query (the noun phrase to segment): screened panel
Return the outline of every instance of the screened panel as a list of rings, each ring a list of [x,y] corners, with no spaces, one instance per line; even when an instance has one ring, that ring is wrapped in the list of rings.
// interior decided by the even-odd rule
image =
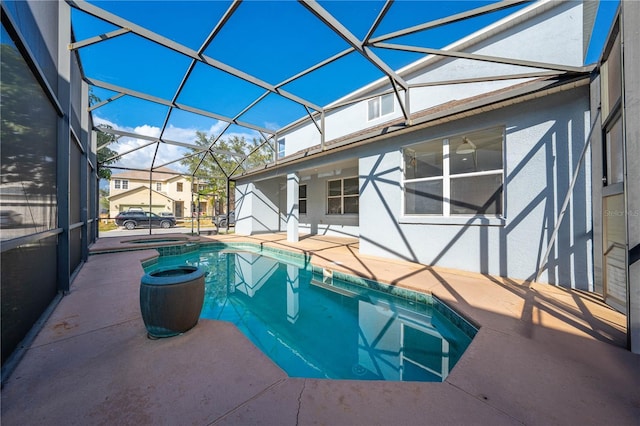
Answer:
[[[72,224],[80,222],[81,218],[80,214],[81,206],[81,195],[80,191],[81,175],[80,169],[81,165],[82,154],[75,140],[73,137],[70,143],[69,186],[69,223]]]
[[[603,198],[603,245],[604,267],[604,291],[605,301],[620,311],[626,314],[627,306],[627,284],[626,247],[627,243],[626,230],[626,222],[624,194],[617,194],[615,195]]]
[[[451,179],[451,195],[450,206],[451,214],[502,214],[502,175],[486,175],[482,176],[464,177]]]
[[[338,196],[342,195],[342,182],[343,181],[339,180],[328,181],[328,194],[330,197],[333,196]]]
[[[1,35],[2,47],[2,71],[0,75],[1,94],[2,98],[0,113],[2,117],[0,143],[0,166],[1,170],[0,187],[0,225],[2,229],[0,239],[7,240],[56,228],[56,202],[57,198],[56,185],[56,160],[57,114],[3,26]]]
[[[1,317],[0,321],[2,341],[1,347],[2,359],[3,364],[45,310],[57,293],[57,268],[56,263],[57,255],[56,250],[57,236],[53,236],[31,244],[27,244],[8,251],[4,251],[0,257],[1,309]]]
[[[82,247],[83,243],[82,238],[82,227],[78,227],[70,230],[69,233],[69,261],[70,271],[73,273],[80,264],[82,259]]]
[[[607,61],[607,81],[605,82],[607,90],[609,108],[610,107],[611,109],[620,98],[622,93],[622,78],[621,49],[620,34],[618,34],[615,41]]]
[[[463,136],[449,139],[450,151],[450,174],[456,174],[478,172],[502,169],[503,165],[503,155],[502,151],[503,143],[502,128],[496,128],[485,131],[476,132]]]
[[[358,195],[359,193],[359,182],[358,178],[347,178],[349,179],[344,179],[344,195]]]
[[[607,185],[623,182],[624,177],[623,138],[622,119],[618,118],[606,133],[606,155],[607,169],[606,171]]]
[[[328,201],[328,214],[342,214],[342,207],[341,203],[342,199],[340,198],[329,198]]]
[[[344,213],[351,214],[355,214],[359,213],[359,197],[345,197],[344,200]]]
[[[404,167],[405,179],[412,179],[442,176],[443,172],[443,145],[441,140],[427,142],[410,148],[404,149]]]
[[[443,180],[432,180],[426,181],[409,183],[405,183],[405,214],[426,214],[441,215],[443,212]]]

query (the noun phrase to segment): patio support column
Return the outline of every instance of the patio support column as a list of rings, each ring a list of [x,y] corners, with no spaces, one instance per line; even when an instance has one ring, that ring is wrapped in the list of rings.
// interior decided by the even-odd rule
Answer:
[[[287,175],[287,192],[286,196],[287,204],[287,242],[297,242],[299,238],[299,176],[297,173],[291,173]]]

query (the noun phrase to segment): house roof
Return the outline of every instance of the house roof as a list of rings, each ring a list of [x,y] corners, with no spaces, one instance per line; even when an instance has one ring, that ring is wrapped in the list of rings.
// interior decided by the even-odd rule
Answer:
[[[467,117],[489,111],[514,105],[519,103],[588,85],[590,81],[590,71],[561,77],[553,77],[541,78],[468,98],[456,100],[430,108],[416,112],[411,115],[411,125],[407,125],[403,118],[391,120],[385,123],[343,136],[326,142],[323,150],[319,144],[300,151],[279,160],[278,164],[271,165],[256,169],[235,177],[236,179],[268,173],[274,169],[300,163],[339,151],[375,142],[381,139]]]
[[[179,172],[175,170],[165,167],[161,167],[154,170],[151,177],[151,181],[161,182],[165,182],[183,175]],[[131,170],[127,170],[122,172],[112,174],[111,180],[116,179],[124,179],[145,181],[149,181],[149,171]]]

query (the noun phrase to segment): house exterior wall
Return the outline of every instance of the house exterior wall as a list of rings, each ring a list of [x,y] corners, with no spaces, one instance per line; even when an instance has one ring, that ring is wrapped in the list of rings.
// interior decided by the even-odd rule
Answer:
[[[286,229],[281,226],[282,218],[285,206],[281,205],[281,191],[287,191],[283,188],[286,183],[283,177],[280,178],[246,183],[236,183],[235,195],[236,199],[236,217],[235,232],[240,235],[251,235],[259,233],[276,232]]]
[[[583,62],[583,2],[553,2],[545,6],[547,10],[532,18],[523,20],[507,29],[465,49],[465,52],[572,66],[582,66]],[[405,78],[410,85],[437,81],[511,75],[542,70],[534,68],[480,61],[452,58],[425,61],[425,65],[415,71],[407,70]],[[410,88],[410,111],[414,112],[434,107],[449,102],[468,98],[515,85],[531,79],[516,79]],[[325,141],[329,141],[403,117],[398,100],[394,95],[394,112],[369,121],[367,114],[368,104],[367,100],[329,111],[325,118]],[[278,135],[285,140],[285,155],[290,155],[321,143],[320,135],[315,125],[308,120]],[[372,90],[364,88],[357,93],[356,97],[376,94],[390,89],[389,84]],[[404,91],[400,95],[404,100]]]
[[[142,208],[157,214],[161,212],[172,211],[173,201],[168,197],[163,194],[154,192],[152,196],[152,202],[151,209],[148,208],[149,204],[149,192],[147,188],[146,190],[141,190],[120,196],[109,202],[112,209],[110,212],[110,217],[114,218],[119,212],[128,210],[129,207],[138,207],[142,206]]]
[[[360,253],[526,280],[534,279],[553,232],[589,130],[589,87],[584,86],[457,121],[396,136],[391,135],[383,140],[301,164],[286,166],[260,182],[238,181],[236,197],[242,200],[242,208],[238,210],[236,232],[240,234],[281,231],[287,228],[277,219],[284,216],[285,175],[295,169],[300,175],[300,183],[308,185],[307,215],[300,215],[300,233],[360,236]],[[402,169],[402,146],[489,128],[503,125],[506,131],[504,150],[504,207],[502,219],[470,216],[435,217],[403,216]],[[593,275],[591,197],[591,154],[587,151],[554,246],[539,281],[586,290],[593,290]],[[360,180],[359,215],[353,217],[326,215],[326,185],[329,178],[357,176]],[[357,167],[345,167],[346,157],[358,162]],[[252,222],[252,227],[241,226],[244,221]]]
[[[328,180],[358,177],[357,159],[355,157],[346,168],[344,163],[334,166],[326,167],[318,172],[313,168],[296,171],[300,177],[300,185],[307,185],[307,213],[301,213],[299,219],[299,232],[303,234],[313,234],[358,237],[359,233],[358,223],[359,219],[358,214],[343,214],[339,215],[327,213],[327,185]],[[243,235],[249,235],[268,232],[279,232],[287,229],[286,216],[286,180],[284,176],[278,176],[255,182],[236,181],[236,226],[235,233]]]
[[[360,184],[360,253],[410,260],[426,264],[522,279],[534,279],[552,233],[588,132],[589,90],[584,87],[467,119],[389,139],[369,147],[371,153],[362,155],[359,162]],[[401,148],[406,145],[490,127],[505,126],[506,130],[504,181],[506,185],[504,196],[504,221],[463,218],[402,217],[402,165]],[[588,162],[583,164],[555,246],[549,258],[549,266],[541,275],[540,281],[588,290],[592,289],[592,246],[590,200],[590,180],[584,176],[591,166]]]
[[[152,181],[152,187],[154,190],[154,195],[152,196],[153,212],[171,211],[178,217],[191,217],[191,211],[192,188],[190,180],[183,176],[178,176],[165,181]],[[131,179],[125,176],[113,175],[110,181],[110,190],[109,215],[113,218],[121,211],[126,210],[130,207],[141,207],[146,208],[149,204],[149,191],[141,191],[133,192],[124,198],[120,198],[117,196],[142,187],[149,188],[148,180]],[[115,189],[115,179],[128,181],[128,189]],[[179,201],[183,202],[183,212],[174,211],[175,206],[174,201]],[[161,191],[155,192],[157,182],[162,184]],[[182,183],[183,190],[178,192],[178,183]]]

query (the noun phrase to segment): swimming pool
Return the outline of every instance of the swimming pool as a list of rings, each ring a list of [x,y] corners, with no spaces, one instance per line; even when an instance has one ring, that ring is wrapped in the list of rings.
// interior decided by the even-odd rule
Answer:
[[[202,267],[206,271],[205,299],[200,318],[232,322],[260,349],[292,377],[371,380],[417,381],[441,381],[445,379],[473,338],[475,329],[435,298],[418,293],[408,299],[369,289],[335,277],[330,273],[288,258],[279,260],[244,248],[230,250],[226,247],[201,247],[199,251],[177,256],[161,256],[155,264],[144,267],[147,272],[164,267],[188,264]],[[465,325],[460,328],[453,323]]]

